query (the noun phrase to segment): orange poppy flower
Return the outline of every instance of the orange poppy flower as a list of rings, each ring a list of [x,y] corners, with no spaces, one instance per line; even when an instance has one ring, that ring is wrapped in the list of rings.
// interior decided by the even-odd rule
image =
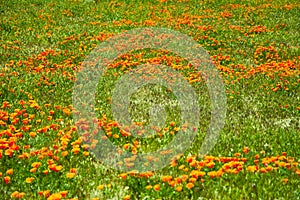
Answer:
[[[26,178],[25,182],[28,183],[33,183],[31,182],[35,179],[32,177],[28,177],[30,178]]]
[[[181,192],[182,190],[182,186],[177,186],[176,189],[177,192]]]
[[[194,187],[194,184],[193,183],[189,183],[185,186],[189,189],[190,189]]]
[[[9,176],[5,176],[4,178],[4,182],[7,184],[10,182],[11,178]]]
[[[12,175],[13,173],[13,169],[10,169],[6,171],[7,174]]]
[[[161,185],[157,184],[153,186],[153,188],[155,191],[159,191],[160,190],[160,186]]]

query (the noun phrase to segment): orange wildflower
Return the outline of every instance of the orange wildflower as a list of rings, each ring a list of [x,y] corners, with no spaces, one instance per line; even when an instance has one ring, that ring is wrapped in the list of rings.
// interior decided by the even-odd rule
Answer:
[[[68,151],[64,151],[61,153],[63,157],[64,157],[68,155]]]
[[[13,173],[13,169],[10,169],[6,171],[7,174],[12,175]]]
[[[102,190],[104,187],[104,185],[99,185],[97,188],[98,190]]]
[[[43,192],[43,194],[47,199],[50,195],[50,190],[47,190]]]
[[[197,179],[192,177],[192,178],[189,179],[189,182],[193,183],[196,182]]]
[[[248,166],[246,169],[247,171],[254,172],[258,169],[257,168],[256,166]]]
[[[75,173],[67,173],[66,176],[68,178],[72,178],[77,174]]]
[[[25,182],[28,183],[33,183],[31,182],[35,179],[32,177],[28,177],[30,178],[26,178]]]
[[[170,181],[168,182],[169,186],[174,187],[176,183],[175,181]]]
[[[32,173],[36,172],[37,168],[34,168],[30,169],[30,172]]]
[[[188,175],[182,175],[181,178],[181,179],[184,183],[188,178]]]
[[[211,161],[212,162],[210,162],[205,165],[209,168],[213,168],[215,165],[215,163]]]
[[[240,157],[242,155],[239,153],[235,153],[234,156],[236,157]]]
[[[173,180],[178,184],[180,184],[182,182],[180,178],[178,177],[177,177]],[[300,174],[300,171],[299,172]]]
[[[195,156],[190,156],[186,158],[186,162],[191,163],[195,158]]]
[[[40,162],[34,162],[34,164],[33,162],[31,166],[34,168],[37,168],[43,164]]]
[[[36,132],[30,132],[29,134],[33,139],[36,135]]]
[[[76,173],[77,169],[75,168],[71,168],[70,171],[70,173]]]
[[[162,179],[163,182],[168,182],[172,180],[172,176],[163,176]]]
[[[189,183],[185,186],[189,189],[190,189],[194,187],[194,184],[193,183]]]
[[[211,171],[207,173],[210,178],[215,178],[216,176],[216,171]]]
[[[282,182],[287,183],[288,183],[289,179],[288,178],[284,178],[283,180],[282,178]]]
[[[25,194],[26,193],[22,192],[18,194],[18,197],[19,199],[24,198]]]
[[[11,195],[12,198],[18,198],[19,196],[19,192],[18,191],[14,191]]]
[[[258,171],[261,173],[266,173],[267,172],[266,168],[262,168]]]
[[[157,184],[153,186],[153,188],[155,191],[159,191],[160,190],[160,186],[161,185]]]
[[[122,173],[118,175],[120,176],[119,177],[122,179],[126,179],[127,177],[127,173]]]
[[[61,191],[60,193],[63,198],[65,198],[68,193],[68,191]]]
[[[175,123],[176,122],[170,122],[170,126],[174,127]]]
[[[266,169],[268,171],[270,171],[274,168],[271,166],[267,166]]]
[[[7,184],[10,182],[11,178],[9,176],[5,176],[4,178],[4,182]]]
[[[177,192],[181,192],[182,190],[182,186],[177,186],[176,189]]]
[[[57,193],[53,194],[46,199],[48,200],[59,200],[63,197],[62,196],[60,193]]]
[[[153,187],[151,185],[147,185],[146,188],[146,190],[149,190]]]
[[[243,151],[246,155],[250,150],[250,148],[249,147],[245,147],[244,149],[243,147]]]

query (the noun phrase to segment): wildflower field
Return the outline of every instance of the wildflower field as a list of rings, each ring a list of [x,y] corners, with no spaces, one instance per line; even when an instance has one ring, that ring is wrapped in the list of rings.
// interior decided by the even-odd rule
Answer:
[[[0,199],[52,200],[67,199],[198,199],[300,199],[300,29],[300,4],[298,0],[199,0],[131,0],[125,1],[83,0],[49,1],[37,0],[7,0],[0,3]],[[134,28],[163,28],[176,31],[188,36],[198,43],[209,55],[222,79],[226,96],[226,114],[224,126],[211,150],[205,155],[199,154],[199,150],[206,136],[212,114],[208,88],[200,73],[184,58],[172,52],[148,48],[130,51],[114,59],[100,79],[95,92],[95,111],[97,117],[95,121],[106,136],[96,138],[90,146],[84,142],[88,139],[80,132],[91,134],[94,130],[83,120],[75,120],[76,112],[74,105],[74,85],[85,60],[95,48],[111,38]],[[179,103],[169,88],[150,84],[139,88],[129,99],[130,103],[129,113],[136,125],[143,126],[153,119],[148,112],[155,105],[163,105],[155,119],[166,118],[159,128],[152,127],[156,134],[148,137],[136,137],[116,120],[112,111],[114,84],[142,64],[162,64],[179,73],[197,94],[200,109],[197,129],[181,124]],[[176,138],[180,131],[184,132],[190,128],[197,133],[191,144],[184,152],[172,157],[163,168],[141,172],[134,170],[139,153],[155,151]],[[119,170],[102,162],[92,149],[99,140],[109,141],[119,148],[119,153],[130,152],[132,156],[117,164],[128,170]],[[150,156],[144,166],[150,166],[159,160]],[[162,157],[170,154],[171,150],[159,152]],[[122,48],[121,42],[115,49]]]

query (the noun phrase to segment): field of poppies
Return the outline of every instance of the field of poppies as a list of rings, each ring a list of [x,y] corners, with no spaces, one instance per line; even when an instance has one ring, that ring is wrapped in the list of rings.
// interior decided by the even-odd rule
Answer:
[[[0,199],[53,200],[80,199],[220,199],[300,199],[300,29],[300,4],[298,0],[202,0],[148,0],[109,1],[99,0],[68,0],[64,1],[48,0],[9,0],[0,2],[0,177]],[[200,73],[184,58],[172,52],[158,49],[134,49],[114,59],[103,74],[97,85],[93,110],[96,114],[95,122],[106,135],[93,139],[91,145],[86,143],[88,136],[94,131],[83,119],[75,120],[77,111],[74,107],[74,85],[85,60],[96,47],[113,37],[135,28],[164,28],[182,33],[196,41],[209,55],[223,80],[227,102],[225,123],[216,143],[206,155],[199,154],[199,150],[205,139],[211,118],[210,97],[206,83]],[[162,112],[166,116],[160,128],[152,127],[156,134],[148,137],[136,137],[116,120],[112,111],[114,84],[142,64],[162,64],[179,73],[194,90],[199,100],[200,115],[198,129],[181,124],[179,103],[169,88],[150,84],[139,88],[129,99],[130,103],[129,114],[137,126],[143,126],[153,119],[148,113],[154,105],[163,105],[155,117],[160,120]],[[171,157],[164,168],[140,172],[135,169],[137,156],[141,153],[154,151],[168,144],[181,132],[185,133],[190,130],[197,131],[192,143],[184,152]],[[131,156],[117,163],[128,170],[119,170],[102,162],[93,149],[99,140],[108,141],[119,147],[118,153],[129,152]],[[144,166],[150,166],[159,159],[150,156]],[[170,150],[160,152],[161,156],[171,154]],[[113,154],[107,154],[110,160],[114,160]]]

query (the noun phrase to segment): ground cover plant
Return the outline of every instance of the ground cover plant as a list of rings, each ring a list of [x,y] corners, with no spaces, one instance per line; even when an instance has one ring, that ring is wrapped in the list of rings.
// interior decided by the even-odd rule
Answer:
[[[300,53],[299,49],[300,37],[300,4],[297,0],[247,1],[206,0],[202,1],[187,0],[133,1],[70,0],[64,1],[13,0],[0,2],[1,29],[0,65],[0,199],[172,199],[299,199],[300,195]],[[84,143],[74,120],[72,98],[74,83],[85,59],[93,49],[109,38],[128,30],[139,27],[162,27],[178,31],[191,37],[205,49],[216,64],[225,86],[227,103],[227,113],[224,127],[217,142],[208,155],[198,155],[199,149],[204,140],[211,116],[210,99],[206,85],[197,71],[183,58],[173,53],[155,49],[133,50],[119,57],[110,65],[97,86],[95,108],[99,124],[104,131],[107,139],[124,150],[136,154],[155,150],[171,141],[184,127],[180,126],[180,109],[174,95],[165,87],[154,85],[142,87],[130,97],[130,115],[138,124],[149,124],[151,105],[164,105],[166,120],[156,135],[148,138],[136,138],[120,128],[111,111],[112,94],[116,81],[140,64],[155,63],[163,64],[179,72],[198,94],[201,111],[197,136],[187,151],[174,157],[164,169],[140,173],[119,171],[103,164]],[[130,169],[134,157],[124,164]]]

